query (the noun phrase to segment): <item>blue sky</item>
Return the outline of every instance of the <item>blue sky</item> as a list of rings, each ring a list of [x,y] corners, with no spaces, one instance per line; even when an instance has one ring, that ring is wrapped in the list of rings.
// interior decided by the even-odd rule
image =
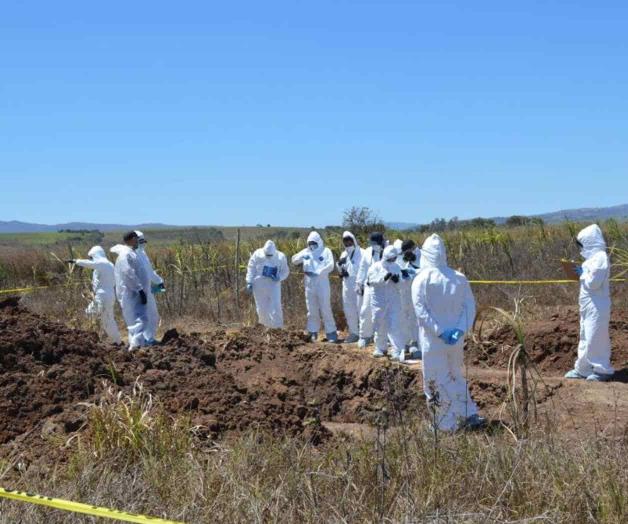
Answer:
[[[503,1],[311,2],[127,2],[8,1],[0,5],[0,219],[53,223],[73,220],[124,223],[315,225],[338,224],[344,209],[353,205],[370,206],[388,221],[427,222],[436,217],[526,214],[569,208],[613,205],[628,202],[628,3],[621,1]]]

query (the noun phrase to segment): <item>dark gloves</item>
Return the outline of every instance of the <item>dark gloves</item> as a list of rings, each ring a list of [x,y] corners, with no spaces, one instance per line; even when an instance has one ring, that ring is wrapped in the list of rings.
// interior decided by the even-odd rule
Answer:
[[[405,251],[403,255],[403,259],[408,262],[412,262],[416,261],[416,254],[412,251]]]
[[[401,272],[402,277],[405,279],[407,279],[409,277],[409,273],[407,269],[402,269]]]
[[[394,283],[398,283],[400,279],[399,275],[395,274],[394,276],[393,274],[391,278]]]
[[[386,274],[384,278],[384,281],[387,281],[393,277],[392,272],[391,274],[390,272]]]
[[[147,298],[146,294],[144,290],[140,290],[139,293],[140,299],[142,304],[145,305],[147,304]]]
[[[340,275],[342,277],[340,278],[345,278],[349,277],[349,273],[344,269],[343,269]]]

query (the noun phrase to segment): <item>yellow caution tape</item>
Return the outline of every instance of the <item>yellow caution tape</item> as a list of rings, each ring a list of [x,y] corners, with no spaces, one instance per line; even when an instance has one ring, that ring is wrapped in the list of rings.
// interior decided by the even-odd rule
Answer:
[[[502,280],[469,280],[470,284],[477,284],[481,285],[485,284],[494,285],[533,285],[556,284],[578,284],[580,281],[572,280]],[[610,279],[611,282],[625,282],[627,279]]]
[[[13,490],[0,488],[0,497],[41,505],[57,509],[71,512],[84,514],[127,522],[147,524],[184,524],[178,521],[166,520],[159,518],[146,516],[107,508],[103,507],[80,503]]]

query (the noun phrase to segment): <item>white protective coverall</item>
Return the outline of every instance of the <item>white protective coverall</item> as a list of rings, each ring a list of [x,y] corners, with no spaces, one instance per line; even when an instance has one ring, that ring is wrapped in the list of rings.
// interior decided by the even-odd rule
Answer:
[[[373,264],[368,271],[367,280],[367,286],[373,290],[370,295],[373,327],[375,336],[375,349],[374,356],[381,356],[386,353],[388,341],[390,339],[393,359],[403,358],[404,345],[400,321],[401,306],[400,285],[400,268],[396,261],[397,251],[393,246],[389,246],[384,249],[382,260]]]
[[[281,252],[277,250],[273,241],[268,240],[263,247],[254,251],[249,260],[246,277],[247,285],[251,285],[256,305],[259,323],[270,328],[283,328],[283,316],[281,298],[281,283],[290,275],[286,256]]]
[[[449,329],[458,329],[466,333],[472,329],[476,311],[475,302],[469,283],[464,275],[448,267],[444,242],[438,235],[434,234],[426,239],[421,250],[421,268],[412,285],[412,295],[419,326],[420,343],[423,355],[424,390],[429,403],[434,403],[436,410],[436,424],[442,431],[455,431],[468,417],[477,416],[477,407],[471,398],[463,372],[463,359],[464,335],[453,345],[446,344],[439,336]]]
[[[345,275],[342,279],[342,290],[343,308],[351,341],[357,341],[357,337],[359,333],[359,314],[362,304],[362,295],[356,291],[356,280],[363,254],[356,238],[351,232],[345,231],[342,236],[343,240],[350,237],[354,244],[353,248],[345,249],[342,253],[337,264],[337,269],[340,275]]]
[[[371,297],[373,290],[372,286],[367,286],[367,279],[369,270],[373,264],[381,260],[381,251],[375,251],[372,245],[362,251],[362,257],[356,278],[356,292],[363,293],[362,305],[360,310],[359,319],[359,337],[361,341],[365,341],[373,337],[373,329],[371,303],[372,303]],[[381,250],[385,249],[381,246]]]
[[[145,283],[149,280],[145,273],[135,250],[126,245],[118,244],[109,250],[118,255],[114,268],[116,287],[116,294],[122,310],[124,320],[128,328],[129,350],[146,345],[148,341],[145,337],[147,322],[146,305],[141,304],[140,291],[144,291],[148,299],[149,289],[144,288]]]
[[[311,334],[319,334],[322,315],[326,335],[333,340],[337,339],[336,328],[331,305],[329,274],[334,268],[334,262],[333,255],[330,249],[325,247],[322,238],[317,232],[313,231],[308,235],[307,242],[316,242],[318,246],[313,252],[309,247],[304,249],[292,257],[292,264],[303,266],[305,295],[307,310],[307,331]]]
[[[103,330],[111,341],[116,344],[121,343],[121,338],[119,330],[115,320],[114,312],[115,298],[115,287],[114,264],[107,259],[104,249],[100,246],[94,246],[89,250],[88,255],[91,259],[78,259],[75,261],[76,265],[93,270],[92,281],[92,287],[94,295],[93,300],[86,309],[86,313],[91,316],[100,317],[101,325]]]
[[[609,328],[611,304],[609,284],[610,270],[610,262],[606,250],[606,244],[602,232],[598,226],[594,224],[582,230],[577,237],[582,246],[581,254],[585,260],[582,265],[582,274],[580,278],[580,295],[579,299],[580,315],[580,340],[578,348],[578,357],[574,368],[581,376],[588,377],[594,373],[600,375],[612,375],[614,370],[610,363],[611,351]]]
[[[155,294],[151,291],[153,285],[160,285],[164,282],[161,276],[155,271],[149,258],[145,250],[145,238],[143,232],[139,231],[134,231],[138,235],[139,245],[136,251],[139,262],[141,263],[144,271],[144,276],[148,280],[142,284],[147,294],[147,301],[146,308],[147,324],[145,332],[145,337],[148,342],[154,342],[159,325],[160,319]]]
[[[412,299],[412,284],[420,269],[420,261],[421,253],[418,247],[413,250],[415,257],[415,261],[408,261],[403,259],[403,253],[399,255],[398,260],[402,275],[400,284],[401,304],[401,328],[406,348],[417,347],[419,341],[418,330],[418,323],[414,306]]]

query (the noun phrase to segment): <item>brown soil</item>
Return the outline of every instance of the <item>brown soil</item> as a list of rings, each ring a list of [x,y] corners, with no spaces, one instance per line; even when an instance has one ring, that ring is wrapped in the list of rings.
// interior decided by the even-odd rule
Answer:
[[[546,320],[525,323],[525,347],[532,359],[544,374],[563,374],[573,368],[576,357],[579,337],[579,321],[578,310],[568,309],[558,314],[554,314]],[[517,346],[517,341],[513,330],[506,325],[490,331],[484,329],[480,332],[476,342],[471,342],[467,349],[467,362],[473,366],[496,368],[506,368],[513,348]],[[612,346],[612,364],[618,372],[616,379],[625,380],[628,367],[628,312],[614,309],[610,326]]]
[[[384,409],[405,412],[424,411],[420,365],[404,366],[374,359],[353,347],[306,343],[299,332],[270,330],[259,327],[229,331],[217,328],[202,334],[182,335],[171,329],[158,346],[133,352],[101,342],[96,334],[67,327],[21,308],[15,298],[0,302],[0,456],[18,452],[22,461],[49,460],[65,456],[60,446],[87,423],[87,403],[97,402],[104,387],[115,385],[128,393],[138,379],[170,414],[188,414],[207,439],[256,427],[274,433],[302,436],[315,444],[329,437],[327,428],[358,435]],[[615,430],[628,419],[628,386],[625,375],[628,368],[628,316],[626,312],[614,313],[611,328],[614,347],[613,361],[619,372],[611,385],[562,380],[562,374],[573,366],[578,336],[578,312],[568,311],[544,320],[527,324],[527,348],[543,374],[543,383],[538,400],[557,427],[575,431]],[[485,416],[500,418],[501,407],[507,396],[505,367],[516,340],[509,327],[481,333],[482,343],[470,343],[466,353],[471,393]]]
[[[114,384],[129,391],[136,380],[140,380],[148,391],[155,395],[169,413],[187,413],[208,437],[256,427],[278,434],[302,435],[315,442],[325,438],[327,430],[317,421],[368,422],[372,415],[391,400],[402,410],[419,403],[416,371],[375,361],[367,355],[341,349],[331,344],[308,344],[298,332],[269,330],[259,327],[230,332],[218,329],[203,334],[181,335],[172,329],[158,346],[130,353],[123,349],[100,342],[96,334],[70,328],[22,309],[14,299],[0,303],[0,443],[5,452],[12,447],[31,450],[35,456],[46,437],[57,436],[63,438],[81,428],[86,420],[86,403],[96,402],[103,387]]]

